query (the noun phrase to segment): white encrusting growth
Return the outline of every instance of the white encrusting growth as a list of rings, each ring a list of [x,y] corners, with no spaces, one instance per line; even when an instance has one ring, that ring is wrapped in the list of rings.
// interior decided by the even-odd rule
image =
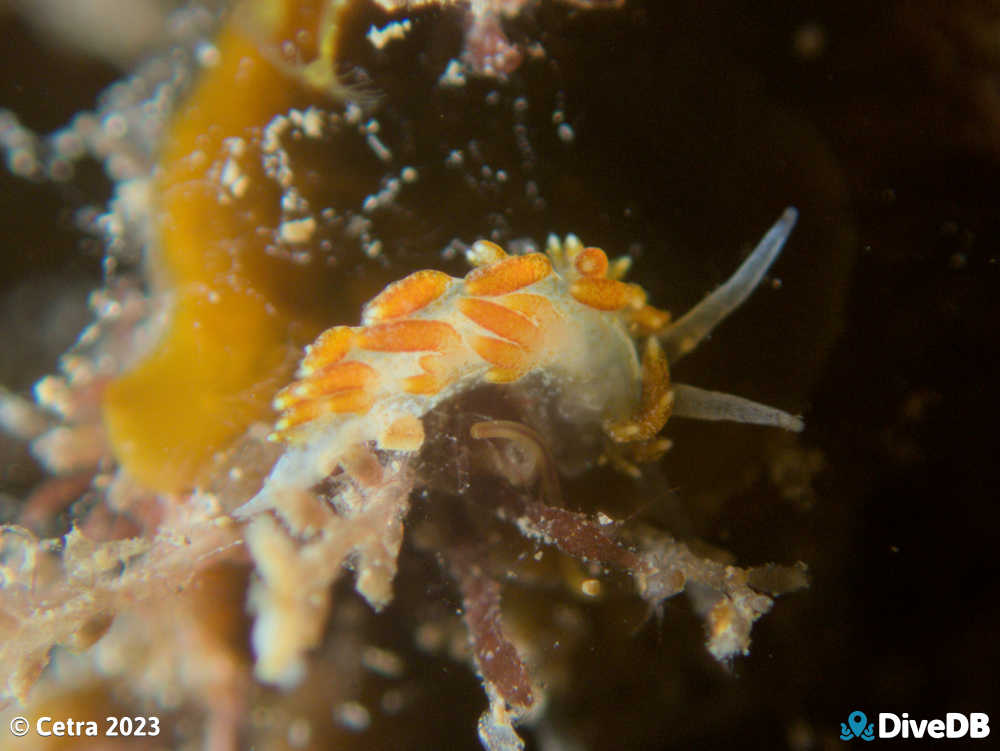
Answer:
[[[367,257],[374,258],[381,254],[385,243],[374,234],[375,225],[369,216],[378,211],[392,210],[402,187],[418,182],[421,173],[411,165],[403,166],[397,174],[388,174],[382,179],[378,191],[365,196],[358,207],[335,211],[332,207],[314,208],[295,186],[297,165],[303,160],[294,150],[294,144],[304,139],[323,141],[347,131],[356,133],[375,157],[386,164],[394,160],[392,149],[380,139],[381,123],[375,118],[364,119],[365,112],[358,103],[350,101],[345,103],[342,113],[328,112],[319,108],[293,109],[274,115],[261,133],[257,143],[261,165],[266,176],[281,188],[281,219],[273,234],[273,244],[266,249],[269,254],[280,254],[297,263],[309,263],[316,245],[325,250],[329,250],[331,229],[337,228],[356,240]],[[250,186],[249,177],[243,172],[238,160],[247,149],[242,139],[230,138],[225,142],[228,158],[215,168],[215,175],[224,189],[219,200],[225,202],[243,197]],[[231,147],[233,143],[243,146],[238,152]]]
[[[771,265],[776,259],[796,222],[798,213],[795,208],[789,207],[765,235],[751,254],[730,278],[660,335],[668,360],[673,363],[696,348],[700,342],[734,310],[744,303],[758,285]]]
[[[465,85],[467,81],[465,68],[460,61],[456,59],[452,59],[447,66],[444,72],[438,79],[438,85],[445,86],[460,87]]]
[[[409,18],[392,22],[381,28],[371,25],[366,36],[368,40],[376,49],[381,50],[391,41],[399,39],[403,39],[412,27],[412,22]]]
[[[310,217],[306,217],[301,219],[283,221],[279,227],[278,234],[281,240],[286,243],[295,244],[308,242],[312,237],[315,231],[317,224],[314,218]]]

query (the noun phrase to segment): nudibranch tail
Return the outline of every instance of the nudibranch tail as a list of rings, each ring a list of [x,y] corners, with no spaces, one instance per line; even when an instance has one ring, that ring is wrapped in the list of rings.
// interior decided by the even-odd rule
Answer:
[[[734,310],[744,303],[758,285],[771,265],[775,261],[797,220],[798,212],[794,207],[788,207],[779,219],[764,236],[751,254],[730,278],[660,335],[668,360],[672,363],[694,350],[702,340]]]

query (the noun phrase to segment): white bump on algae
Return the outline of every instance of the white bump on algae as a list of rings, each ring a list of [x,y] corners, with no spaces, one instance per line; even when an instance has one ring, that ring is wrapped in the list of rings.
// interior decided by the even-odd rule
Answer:
[[[303,243],[309,241],[312,237],[316,228],[316,221],[311,217],[307,217],[302,219],[283,221],[279,227],[279,236],[281,241],[292,244]]]

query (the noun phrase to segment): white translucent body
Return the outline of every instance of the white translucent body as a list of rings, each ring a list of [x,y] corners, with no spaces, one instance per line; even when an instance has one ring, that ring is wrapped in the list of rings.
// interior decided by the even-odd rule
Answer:
[[[458,300],[469,296],[463,279],[453,278],[444,294],[407,318],[447,323],[458,333],[463,345],[446,355],[455,377],[435,395],[409,395],[403,388],[405,379],[423,372],[418,361],[428,352],[384,352],[354,349],[344,358],[369,364],[379,375],[373,407],[365,414],[330,414],[296,428],[289,445],[258,494],[237,512],[244,517],[272,507],[282,491],[307,489],[331,474],[351,446],[368,441],[378,442],[401,416],[420,418],[446,400],[482,384],[493,365],[482,359],[468,344],[476,336],[496,337],[495,333],[466,318],[459,310]],[[576,276],[557,243],[553,257],[554,273],[516,293],[542,296],[554,306],[556,320],[543,327],[543,342],[535,349],[531,372],[540,370],[561,394],[561,404],[571,405],[570,419],[603,423],[628,419],[639,407],[642,388],[637,342],[628,333],[626,312],[599,311],[575,300],[568,291]],[[789,207],[733,276],[674,324],[658,334],[671,363],[693,350],[725,317],[747,299],[777,257],[796,220],[798,212]],[[801,420],[780,410],[736,396],[676,384],[674,415],[709,420],[729,420],[802,430]],[[565,245],[579,245],[579,241],[570,236]],[[503,296],[486,299],[502,303]]]
[[[464,345],[449,358],[459,376],[434,395],[407,394],[402,387],[406,378],[423,373],[418,361],[428,352],[387,352],[352,350],[344,359],[365,362],[379,374],[374,406],[365,414],[333,414],[315,420],[299,428],[259,494],[240,509],[240,515],[248,515],[274,506],[274,494],[286,489],[309,488],[331,473],[346,450],[359,442],[378,441],[398,419],[406,415],[420,418],[451,397],[487,382],[486,375],[494,366],[481,358],[467,343],[475,336],[497,337],[493,333],[459,313],[457,301],[467,295],[464,280],[454,278],[443,295],[408,319],[438,321],[453,326]],[[640,367],[634,342],[629,335],[622,314],[599,311],[577,302],[568,292],[571,281],[555,272],[516,293],[544,296],[553,306],[558,320],[544,330],[543,342],[534,352],[536,358],[530,372],[543,371],[562,393],[572,393],[574,413],[587,420],[624,419],[636,409],[641,394]],[[503,295],[489,300],[502,302]]]

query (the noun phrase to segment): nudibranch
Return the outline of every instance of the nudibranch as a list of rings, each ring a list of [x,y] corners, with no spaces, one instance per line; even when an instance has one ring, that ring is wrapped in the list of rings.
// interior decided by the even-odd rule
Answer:
[[[706,613],[709,651],[719,660],[747,651],[751,626],[772,605],[771,597],[755,588],[756,569],[743,570],[694,556],[687,547],[661,534],[643,534],[634,548],[607,516],[576,513],[560,502],[559,480],[603,459],[636,476],[639,463],[658,459],[671,443],[658,435],[670,415],[763,424],[799,432],[803,421],[780,410],[742,398],[669,382],[670,363],[691,351],[754,290],[777,257],[798,214],[789,207],[733,276],[677,321],[648,303],[642,287],[622,281],[630,260],[609,261],[602,249],[584,246],[577,237],[549,238],[545,253],[508,254],[493,242],[478,240],[465,254],[474,268],[461,280],[435,270],[419,271],[390,285],[365,306],[360,326],[328,328],[306,351],[295,381],[277,393],[273,406],[282,413],[270,437],[286,447],[257,494],[234,513],[249,521],[244,536],[258,572],[248,602],[256,617],[252,635],[258,679],[291,688],[305,675],[305,651],[319,644],[334,582],[345,565],[356,571],[355,589],[377,610],[390,603],[412,490],[419,485],[440,502],[432,527],[412,543],[433,555],[458,589],[474,662],[489,699],[489,709],[479,719],[479,736],[487,751],[515,751],[524,747],[513,726],[541,706],[542,691],[501,623],[502,572],[492,571],[487,530],[472,519],[483,515],[514,526],[523,537],[583,563],[625,571],[633,577],[639,596],[654,608],[692,584],[712,593]],[[791,584],[770,594],[803,586],[804,574],[785,571]],[[502,479],[488,486],[467,480],[471,476]]]
[[[243,599],[245,548],[255,565],[248,598],[257,678],[290,689],[306,675],[306,651],[337,640],[326,628],[335,582],[347,566],[356,572],[356,589],[376,610],[389,603],[411,498],[422,498],[430,521],[408,539],[417,554],[430,553],[456,586],[476,665],[490,701],[479,732],[488,751],[521,748],[512,724],[542,704],[530,658],[500,626],[503,583],[531,585],[512,572],[521,562],[542,560],[515,545],[493,566],[494,525],[526,545],[547,544],[598,577],[606,566],[632,575],[641,600],[653,607],[693,584],[709,630],[709,651],[721,660],[746,651],[751,626],[782,589],[753,580],[756,573],[699,557],[661,531],[621,525],[602,512],[584,515],[561,504],[559,480],[603,460],[632,475],[669,448],[660,433],[670,416],[733,420],[801,430],[799,418],[752,401],[670,382],[671,365],[693,349],[758,286],[793,228],[797,212],[789,208],[732,278],[679,320],[648,303],[645,290],[624,280],[630,259],[613,260],[573,236],[549,239],[544,252],[513,253],[482,239],[466,252],[473,269],[462,279],[434,270],[419,271],[389,286],[364,307],[360,326],[335,326],[314,339],[289,386],[299,348],[382,285],[367,266],[360,282],[344,271],[345,251],[329,242],[334,222],[349,216],[343,196],[365,195],[354,218],[364,220],[370,194],[335,128],[363,135],[381,186],[388,150],[375,136],[379,121],[361,122],[363,92],[348,91],[337,75],[344,67],[337,41],[356,5],[391,5],[329,0],[240,0],[210,45],[198,46],[201,67],[165,123],[152,174],[141,178],[148,216],[149,321],[135,329],[140,313],[117,316],[115,347],[129,351],[114,363],[90,401],[117,475],[89,520],[137,511],[145,537],[99,542],[74,529],[63,545],[37,545],[72,574],[30,600],[8,586],[5,607],[13,691],[21,696],[37,677],[52,644],[100,636],[114,613],[142,604],[141,617],[162,622],[164,633],[188,617],[205,638],[192,659],[206,666],[185,688],[236,738],[239,704],[249,694],[240,607],[206,607],[198,588],[211,576],[226,580],[212,589]],[[469,70],[509,73],[521,54],[507,54],[498,14],[530,3],[472,3],[471,48],[461,58]],[[258,440],[271,401],[280,416],[270,436],[284,454]],[[412,148],[421,172],[441,169],[437,151]],[[191,630],[182,629],[156,653],[189,646]],[[524,160],[527,125],[516,119],[511,130]],[[472,466],[476,479],[454,483],[443,474]],[[160,599],[198,576],[188,595]],[[305,160],[301,174],[292,175],[288,153]],[[574,591],[593,596],[596,580],[589,579]],[[118,621],[126,638],[143,630]],[[521,225],[519,212],[505,205],[505,215]],[[308,159],[326,136],[322,159]],[[442,235],[465,234],[444,222]],[[566,583],[558,569],[545,582]],[[620,3],[573,2],[578,8]],[[527,98],[510,102],[516,113]]]
[[[799,431],[803,421],[782,411],[736,396],[670,383],[669,365],[695,348],[729,313],[746,301],[779,254],[798,217],[795,209],[789,207],[731,278],[678,320],[648,304],[642,287],[621,281],[630,264],[627,257],[610,262],[602,249],[584,246],[573,234],[562,241],[550,235],[545,252],[509,255],[495,243],[479,240],[465,253],[473,268],[462,280],[434,270],[418,271],[390,285],[365,306],[360,327],[337,326],[327,330],[307,349],[294,382],[276,395],[273,406],[282,413],[270,438],[288,445],[259,493],[238,511],[244,517],[280,504],[281,493],[305,491],[336,471],[352,446],[373,442],[377,449],[412,454],[420,449],[426,436],[421,418],[448,399],[484,384],[513,385],[536,373],[546,385],[545,392],[558,401],[559,414],[577,425],[601,425],[618,466],[635,471],[626,455],[642,461],[659,456],[670,443],[657,437],[670,415],[761,424]]]

